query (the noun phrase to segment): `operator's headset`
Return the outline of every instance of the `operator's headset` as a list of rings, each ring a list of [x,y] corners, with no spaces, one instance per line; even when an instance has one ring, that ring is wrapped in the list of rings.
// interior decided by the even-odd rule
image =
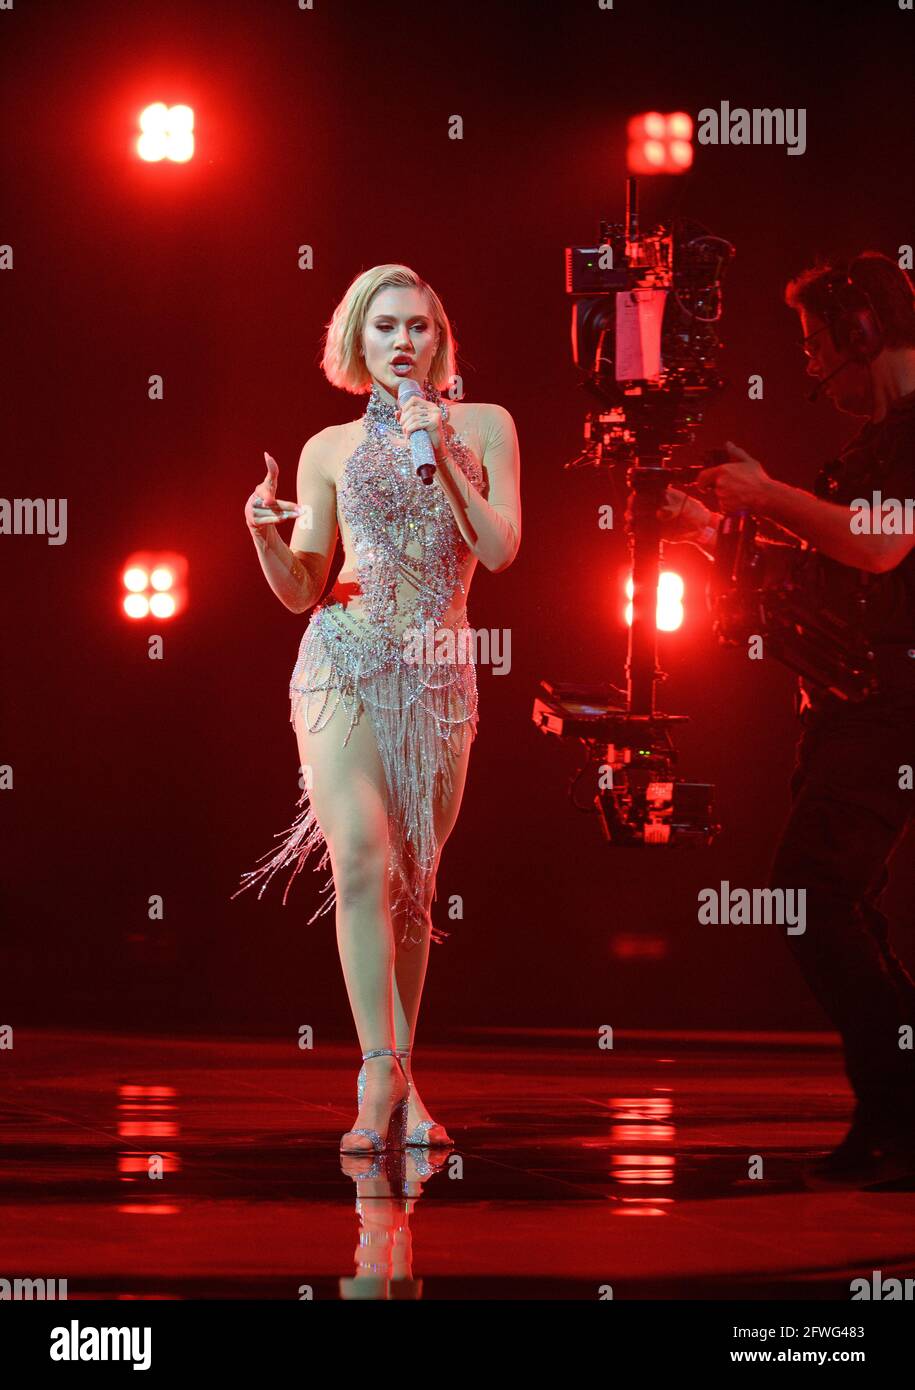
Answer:
[[[827,301],[817,312],[824,322],[835,350],[844,355],[845,363],[866,364],[873,360],[885,346],[885,334],[879,317],[868,294],[852,279],[849,266],[839,265],[821,286]],[[822,465],[812,489],[816,496],[828,500],[834,497],[838,487],[838,473],[842,462],[837,459]],[[808,397],[811,401],[817,398],[825,377]]]
[[[853,279],[849,269],[843,266],[835,270],[821,287],[826,295],[826,303],[820,316],[824,319],[836,350],[845,354],[850,361],[863,364],[872,361],[885,346],[884,330],[869,295]]]

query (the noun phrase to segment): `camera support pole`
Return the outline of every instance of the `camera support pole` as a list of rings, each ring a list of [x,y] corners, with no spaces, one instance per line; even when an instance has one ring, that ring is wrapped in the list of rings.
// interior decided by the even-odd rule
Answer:
[[[645,440],[645,452],[640,451],[636,462],[627,470],[627,484],[633,496],[630,523],[627,533],[632,567],[633,594],[626,669],[627,681],[627,713],[651,717],[655,714],[655,683],[665,675],[657,669],[657,598],[660,563],[661,525],[657,518],[657,511],[662,505],[670,473],[665,468],[665,457],[654,441]]]
[[[627,662],[627,713],[654,716],[655,681],[664,677],[657,669],[657,637],[656,614],[661,534],[656,514],[665,493],[664,466],[671,456],[669,446],[665,451],[654,429],[643,420],[636,424],[637,459],[627,470],[627,484],[633,496],[632,519],[628,532],[633,584],[632,617],[629,634]],[[639,263],[639,205],[637,179],[630,175],[626,182],[625,230],[627,263],[634,266]]]

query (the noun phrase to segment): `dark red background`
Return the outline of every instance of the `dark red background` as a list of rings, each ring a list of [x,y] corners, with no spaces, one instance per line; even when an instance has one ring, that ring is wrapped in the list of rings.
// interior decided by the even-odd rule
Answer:
[[[706,561],[689,547],[670,552],[688,584],[686,626],[661,641],[665,707],[693,716],[679,743],[684,775],[716,783],[723,834],[707,854],[611,853],[565,794],[579,754],[539,735],[530,717],[539,678],[621,679],[625,642],[618,594],[626,541],[597,528],[598,505],[621,500],[608,476],[562,471],[580,447],[584,406],[569,358],[569,305],[563,293],[563,246],[594,243],[600,218],[622,216],[626,116],[635,112],[733,105],[807,108],[807,152],[800,158],[776,147],[699,148],[690,176],[643,185],[644,218],[691,215],[738,247],[726,287],[723,368],[731,387],[710,409],[695,450],[735,438],[779,477],[805,487],[855,424],[806,401],[796,319],[781,303],[784,282],[821,252],[895,249],[915,236],[911,177],[915,136],[908,99],[913,17],[889,5],[624,4],[496,5],[216,5],[181,2],[152,7],[88,3],[23,6],[3,15],[0,160],[7,197],[0,240],[14,246],[15,270],[0,277],[7,334],[2,371],[5,497],[68,497],[68,542],[2,536],[4,632],[0,762],[13,764],[16,789],[3,795],[3,1015],[73,1022],[268,1030],[302,1018],[346,1032],[348,1012],[329,919],[307,928],[319,880],[304,874],[284,909],[279,882],[262,902],[228,895],[295,812],[297,760],[285,694],[303,623],[274,600],[263,579],[241,513],[268,449],[280,463],[281,495],[293,495],[297,454],[309,433],[361,413],[364,402],[332,390],[318,369],[320,331],[353,274],[380,261],[406,261],[435,285],[454,321],[468,398],[501,402],[516,419],[522,450],[524,540],[515,566],[497,577],[478,569],[469,610],[475,627],[512,629],[512,674],[480,673],[482,721],[461,818],[443,859],[437,921],[453,893],[463,895],[465,918],[433,956],[422,1026],[427,1037],[458,1025],[689,1027],[823,1026],[776,929],[698,926],[695,894],[706,885],[761,886],[785,810],[795,736],[790,673],[715,646],[704,605]],[[190,558],[191,609],[166,631],[166,660],[146,660],[146,627],[121,620],[115,607],[120,563],[136,547],[176,548]],[[155,99],[189,102],[197,113],[197,155],[186,167],[141,164],[130,151],[137,111]],[[891,902],[905,959],[913,954],[910,844],[898,858]],[[624,963],[613,956],[618,932],[666,941],[660,961]],[[164,894],[165,924],[147,923],[146,901]],[[165,374],[165,401],[147,400],[149,374]],[[763,374],[764,401],[747,400],[747,376]],[[315,270],[296,268],[300,244],[315,246]],[[446,138],[451,114],[464,116],[464,141]]]

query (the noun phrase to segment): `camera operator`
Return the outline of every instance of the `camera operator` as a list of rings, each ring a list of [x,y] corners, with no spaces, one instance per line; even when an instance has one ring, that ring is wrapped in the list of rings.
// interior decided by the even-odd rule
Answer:
[[[868,534],[855,534],[851,504],[876,492],[901,504],[915,495],[915,297],[909,276],[890,258],[867,251],[846,265],[815,266],[787,285],[785,301],[799,316],[808,373],[818,382],[810,398],[825,394],[839,411],[868,418],[835,461],[820,470],[813,493],[776,481],[747,453],[728,442],[728,462],[702,471],[696,485],[713,489],[720,513],[676,489],[668,489],[659,516],[667,539],[694,542],[712,559],[721,513],[745,508],[805,541],[795,573],[805,592],[864,633],[874,653],[878,692],[852,704],[800,678],[797,708],[801,729],[791,787],[792,808],[773,857],[768,887],[806,888],[807,930],[786,939],[811,989],[842,1035],[846,1072],[857,1099],[852,1124],[840,1146],[806,1169],[813,1179],[865,1185],[915,1173],[915,1054],[907,1034],[915,1024],[915,983],[888,944],[888,921],[876,906],[888,880],[887,865],[912,816],[911,770],[915,754],[915,534],[886,534],[872,523]]]

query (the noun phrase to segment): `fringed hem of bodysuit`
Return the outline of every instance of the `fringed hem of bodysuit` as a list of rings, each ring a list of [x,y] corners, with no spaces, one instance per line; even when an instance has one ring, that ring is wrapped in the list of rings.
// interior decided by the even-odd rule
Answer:
[[[260,867],[244,872],[241,876],[241,885],[230,897],[230,901],[254,885],[258,880],[263,879],[258,895],[259,900],[275,874],[292,863],[292,869],[281,902],[285,906],[292,882],[310,856],[324,843],[324,852],[316,867],[316,871],[325,868],[329,862],[329,849],[315,817],[306,787],[296,805],[303,808],[286,831],[278,832],[275,838],[282,836],[282,845],[274,851],[268,850],[256,862]],[[324,897],[330,888],[332,897],[324,902],[308,921],[309,925],[327,912],[334,904],[332,875],[321,891]]]
[[[391,916],[405,919],[399,943],[408,948],[421,942],[427,927],[434,942],[442,943],[449,934],[434,926],[425,905],[439,852],[434,829],[434,804],[440,795],[447,795],[453,788],[453,761],[463,752],[463,737],[476,738],[479,718],[476,676],[473,661],[408,664],[396,653],[380,664],[331,606],[317,610],[304,636],[290,691],[292,724],[302,698],[325,691],[325,700],[315,720],[305,726],[313,733],[327,726],[342,700],[351,718],[344,745],[349,741],[361,704],[371,720],[384,770],[389,800],[388,816],[391,852],[389,871]],[[285,906],[292,883],[311,855],[324,846],[316,871],[330,863],[329,847],[317,822],[306,785],[297,804],[301,809],[276,850],[261,855],[257,868],[246,872],[232,899],[262,879],[259,899],[278,870],[292,866],[282,901]],[[309,925],[336,906],[336,894],[332,871],[321,890],[323,902],[309,920]],[[313,672],[330,663],[330,673],[318,683]],[[453,749],[454,731],[466,725],[458,750]],[[333,691],[338,696],[326,719],[327,697]],[[437,884],[431,901],[437,901]]]

